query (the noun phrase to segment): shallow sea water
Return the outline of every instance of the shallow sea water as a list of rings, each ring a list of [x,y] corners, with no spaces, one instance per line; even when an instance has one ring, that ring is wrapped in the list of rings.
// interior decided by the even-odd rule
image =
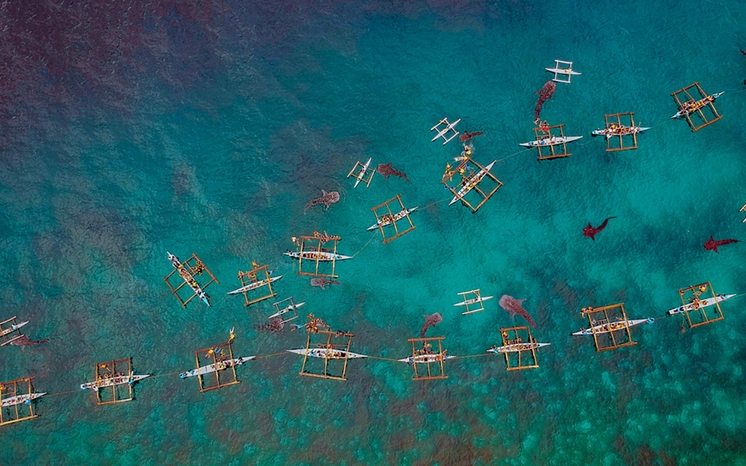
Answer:
[[[678,289],[710,280],[718,293],[743,293],[742,244],[725,245],[718,254],[702,249],[708,237],[743,239],[744,128],[746,64],[745,5],[738,2],[637,2],[580,5],[575,2],[262,2],[165,0],[145,5],[131,1],[0,5],[3,61],[0,82],[1,318],[18,315],[31,339],[50,338],[50,343],[30,348],[2,347],[0,381],[33,375],[36,390],[50,392],[35,405],[39,419],[1,428],[0,464],[641,464],[745,464],[743,297],[724,302],[725,321],[683,332],[680,318],[659,318],[679,302]],[[355,332],[351,350],[379,358],[349,362],[346,383],[298,376],[302,359],[284,351],[306,344],[301,331],[274,335],[254,330],[272,311],[271,300],[247,307],[226,292],[239,287],[236,271],[249,269],[252,259],[283,276],[275,285],[279,300],[291,296],[336,329]],[[484,131],[474,142],[477,162],[497,161],[492,172],[506,184],[476,213],[454,204],[440,183],[445,164],[460,153],[458,142],[432,144],[429,129],[442,117],[461,118],[460,131]],[[541,116],[584,138],[570,146],[570,158],[538,162],[535,152],[517,146],[533,137],[533,108],[554,59],[572,60],[582,75],[558,87]],[[539,353],[540,369],[508,374],[503,358],[478,355],[499,342],[501,327],[525,324],[497,306],[503,293],[519,298],[537,323],[533,336],[553,344]],[[339,252],[356,256],[337,265],[341,285],[313,289],[283,252],[294,247],[289,238],[316,231],[340,235]],[[597,354],[591,340],[568,336],[583,324],[579,308],[624,302],[630,318],[657,317],[656,324],[632,328],[636,346]],[[200,395],[195,380],[179,380],[178,373],[193,367],[195,350],[224,342],[231,327],[236,328],[235,354],[262,356],[237,369],[240,384]],[[135,371],[153,375],[135,386],[136,401],[103,408],[77,386],[93,377],[94,363],[132,356]],[[447,381],[414,382],[410,366],[388,360],[407,356],[426,314],[441,312],[444,321],[430,330],[457,359],[446,363]],[[184,310],[162,281],[171,270],[165,251],[185,259],[195,252],[221,281],[208,287],[212,307],[194,301]],[[709,93],[726,91],[716,104],[724,118],[696,133],[669,116],[677,110],[669,94],[696,81]],[[590,131],[604,124],[604,114],[629,111],[649,130],[638,137],[639,149],[611,154]],[[369,209],[397,195],[411,208],[416,230],[384,246],[378,233],[364,230],[376,220]],[[356,161],[371,158],[406,172],[411,182],[376,175],[368,188],[344,178]],[[463,317],[455,306],[459,292],[476,288],[494,297],[481,312]],[[340,192],[341,201],[329,207],[302,208],[323,190]],[[581,230],[613,216],[593,242]]]

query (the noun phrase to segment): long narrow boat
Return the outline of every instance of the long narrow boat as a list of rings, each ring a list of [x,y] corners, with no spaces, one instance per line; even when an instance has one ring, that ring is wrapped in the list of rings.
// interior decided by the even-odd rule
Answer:
[[[721,294],[714,297],[694,301],[684,305],[671,309],[666,312],[667,315],[674,315],[699,309],[708,307],[720,302],[727,300],[736,296],[736,294],[724,295],[726,294]]]
[[[558,137],[554,136],[549,138],[540,139],[519,144],[520,146],[532,148],[533,147],[539,147],[552,146],[560,144],[573,142],[582,138],[582,136],[570,136]]]
[[[618,136],[623,136],[642,133],[642,132],[650,129],[650,127],[630,126],[618,125],[614,124],[609,127],[602,129],[597,129],[592,131],[592,136],[604,136],[607,138]]]
[[[491,169],[496,162],[497,161],[493,161],[468,179],[465,184],[461,187],[456,196],[450,201],[449,206],[455,203],[458,199],[463,197],[475,187],[484,177]]]
[[[182,278],[193,290],[198,297],[209,307],[210,305],[209,301],[205,293],[191,274],[176,256],[167,251],[167,255],[170,262]]]
[[[558,68],[554,67],[556,68],[544,68],[548,71],[556,74],[572,76],[579,75],[583,74],[575,71],[570,68]]]
[[[273,282],[283,277],[281,275],[274,277],[270,277],[269,279],[265,279],[257,281],[245,286],[227,293],[229,295],[241,293],[245,291],[250,291]]]
[[[354,185],[355,189],[359,183],[360,182],[367,171],[372,159],[372,157],[367,160],[367,161],[362,167],[358,175],[356,175],[356,181]]]
[[[47,394],[47,391],[42,393],[34,393],[19,395],[2,399],[2,407],[8,407],[18,405],[24,403],[29,404],[30,402]]]
[[[271,318],[279,317],[284,314],[293,310],[295,310],[299,308],[305,304],[305,302],[301,302],[294,305],[289,305],[275,313],[269,316],[268,319],[273,319]]]
[[[487,352],[498,353],[504,353],[526,351],[543,347],[551,345],[549,343],[530,342],[528,343],[515,343],[503,346],[491,348],[487,350]]]
[[[681,109],[675,114],[670,119],[676,119],[688,116],[698,110],[713,102],[723,94],[724,94],[724,91],[704,97],[697,101],[690,101],[684,102]]]
[[[212,373],[231,367],[241,365],[248,361],[256,358],[256,356],[251,356],[247,357],[242,357],[229,360],[221,361],[201,367],[197,370],[196,368],[180,374],[181,379],[190,377]]]
[[[353,359],[366,358],[369,356],[344,350],[324,348],[311,348],[307,350],[304,348],[296,349],[286,350],[289,352],[304,356],[325,359],[344,359],[342,358]]]
[[[446,360],[451,359],[456,357],[445,353],[433,353],[431,354],[423,354],[400,359],[397,361],[411,364],[416,363],[421,364],[438,362],[442,360]]]
[[[480,296],[478,297],[472,298],[459,303],[454,304],[454,306],[461,306],[473,304],[480,302],[482,302],[493,298],[493,296]]]
[[[595,327],[584,329],[571,334],[574,336],[590,335],[604,333],[610,333],[614,331],[622,330],[626,328],[625,321],[617,321],[613,322],[606,322],[593,326]],[[645,323],[652,324],[655,320],[652,318],[642,319],[628,320],[626,324],[630,327]]]
[[[13,332],[28,324],[29,322],[30,321],[25,321],[7,328],[0,331],[0,337],[4,336]],[[2,323],[5,323],[13,319],[9,319],[8,321]]]
[[[352,256],[343,255],[327,251],[303,251],[302,253],[299,251],[287,251],[282,254],[295,259],[300,259],[301,257],[305,260],[321,261],[326,262],[337,260],[344,260],[351,259]]]
[[[377,223],[367,228],[368,232],[369,231],[389,225],[399,220],[417,210],[418,206],[416,206],[410,209],[405,209],[396,214],[393,215],[393,219],[387,216],[389,215],[387,214],[381,217]]]
[[[151,376],[149,375],[135,375],[131,373],[128,375],[105,377],[93,382],[86,383],[79,385],[82,390],[92,389],[97,392],[99,389],[109,387],[126,384],[133,384],[138,381]]]

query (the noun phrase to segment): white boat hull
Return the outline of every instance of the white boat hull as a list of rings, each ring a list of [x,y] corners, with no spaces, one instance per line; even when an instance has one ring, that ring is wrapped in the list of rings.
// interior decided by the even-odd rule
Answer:
[[[710,103],[708,103],[697,109],[690,111],[683,110],[683,109],[679,111],[670,118],[672,119],[676,119],[688,116],[704,107]],[[724,94],[724,91],[711,95],[713,96],[713,102],[723,94]]]
[[[25,321],[5,329],[1,332],[0,333],[0,337],[3,336],[7,335],[15,331],[28,324],[29,322],[30,321]]]
[[[614,331],[622,330],[626,327],[624,321],[617,321],[614,322],[597,325],[591,328],[585,329],[572,333],[573,336],[580,336],[597,334],[610,333]],[[628,320],[628,326],[630,327],[646,323],[653,323],[654,319],[650,318],[644,319]]]
[[[231,295],[245,292],[246,291],[250,291],[256,289],[269,283],[271,283],[283,277],[281,275],[274,277],[270,277],[270,280],[266,279],[255,282],[241,288],[231,291],[226,294]]]
[[[369,357],[366,355],[341,350],[321,348],[311,348],[307,350],[303,348],[301,349],[292,349],[287,351],[298,355],[331,360],[334,359],[342,359],[346,357],[348,359],[360,359]]]
[[[518,352],[541,348],[550,345],[550,343],[540,343],[534,342],[532,343],[516,343],[499,347],[488,349],[487,352],[491,352],[496,354],[501,353]]]
[[[416,206],[411,209],[406,209],[394,215],[395,222],[399,220],[405,216],[410,214],[417,210],[418,206]],[[367,228],[368,231],[370,231],[390,225],[393,222],[389,221],[384,222],[379,222]]]
[[[557,145],[565,143],[569,143],[573,142],[582,138],[582,136],[569,136],[565,137],[555,137],[544,139],[531,141],[524,143],[518,144],[521,146],[530,148],[535,147],[545,147]]]
[[[569,69],[555,68],[545,68],[547,71],[558,74],[562,75],[566,75],[573,76],[581,75],[582,73]]]
[[[252,360],[256,358],[256,356],[251,356],[247,357],[236,358],[231,360],[222,361],[221,367],[216,367],[215,363],[185,372],[181,373],[180,376],[182,379],[195,376],[203,375],[223,370],[227,368],[241,365],[247,361]]]
[[[364,175],[366,172],[371,162],[372,158],[369,158],[368,160],[363,166],[360,172],[356,178],[357,178],[355,184],[354,183],[354,188],[356,188]]]
[[[112,387],[114,386],[126,384],[132,384],[151,375],[130,375],[128,376],[118,376],[101,379],[98,381],[81,384],[80,388],[84,390],[90,389],[97,391],[102,388]]]
[[[496,162],[497,161],[493,161],[478,172],[470,178],[466,185],[465,185],[458,191],[458,195],[453,197],[449,204],[449,206],[453,204],[460,198],[464,196],[474,188],[486,175],[491,169]]]
[[[34,393],[19,395],[12,397],[6,398],[2,400],[2,407],[8,407],[30,402],[47,394],[46,391],[42,393]]]
[[[593,130],[592,133],[593,136],[603,136],[607,138],[607,139],[612,137],[619,136],[623,136],[635,134],[639,134],[645,131],[650,129],[650,127],[632,127],[630,131],[623,134],[616,134],[610,133],[605,129],[601,129]]]
[[[413,363],[422,364],[433,363],[454,358],[456,356],[446,355],[444,358],[442,354],[426,354],[422,355],[412,356],[405,358],[399,359],[398,362],[404,362],[410,364],[415,364]]]
[[[288,306],[269,316],[268,319],[273,319],[271,318],[279,317],[284,314],[293,310],[296,310],[305,304],[305,302],[300,302],[302,303],[299,303],[294,306]]]
[[[697,309],[702,308],[708,307],[720,302],[725,301],[731,298],[736,296],[736,294],[732,294],[728,295],[721,294],[721,295],[700,300],[699,305],[696,309],[694,306],[694,303],[691,303],[684,305],[671,309],[666,312],[667,315],[676,315],[685,312],[689,312]]]
[[[326,251],[303,251],[302,258],[305,260],[311,260],[315,261],[328,262],[338,260],[345,260],[350,259],[353,257],[334,253]],[[293,252],[289,251],[282,254],[297,260],[301,258],[301,253],[299,251]]]
[[[476,304],[476,303],[486,301],[493,298],[493,296],[486,296],[484,297],[474,298],[467,300],[466,301],[454,304],[454,306],[463,306],[467,305]]]

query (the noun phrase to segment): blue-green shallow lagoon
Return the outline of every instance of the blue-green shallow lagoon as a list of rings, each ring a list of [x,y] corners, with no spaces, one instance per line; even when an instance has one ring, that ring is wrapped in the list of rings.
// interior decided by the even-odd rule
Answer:
[[[637,346],[597,354],[591,340],[568,336],[583,324],[579,308],[624,302],[630,318],[659,317],[679,302],[678,289],[710,280],[718,293],[744,293],[742,244],[726,245],[716,254],[701,247],[709,237],[743,239],[744,128],[746,66],[745,5],[738,2],[636,2],[584,5],[573,2],[175,2],[165,0],[145,5],[136,1],[0,6],[3,60],[0,106],[2,318],[18,315],[31,339],[50,337],[50,343],[30,348],[2,347],[0,381],[34,375],[36,389],[50,393],[35,405],[40,418],[0,429],[0,464],[454,464],[658,465],[745,464],[743,297],[724,302],[725,321],[682,333],[681,319],[669,318],[632,329]],[[301,358],[283,351],[306,344],[301,331],[273,335],[254,330],[272,311],[271,300],[245,308],[240,297],[225,294],[239,286],[236,271],[249,269],[252,259],[284,276],[275,284],[280,299],[291,296],[336,329],[354,332],[352,351],[382,358],[404,358],[427,313],[440,312],[445,319],[427,334],[442,336],[451,355],[478,355],[499,341],[499,327],[524,324],[497,306],[503,293],[519,298],[537,323],[534,336],[553,345],[540,352],[540,369],[509,374],[501,357],[475,357],[447,362],[445,381],[413,382],[409,366],[377,359],[350,362],[347,383],[299,377]],[[476,215],[451,200],[439,182],[445,165],[461,152],[457,141],[431,144],[429,128],[443,117],[461,118],[460,130],[485,132],[474,140],[477,162],[497,161],[493,173],[506,184]],[[534,104],[555,59],[572,60],[582,75],[558,86],[541,117],[585,138],[571,145],[572,157],[542,163],[517,145],[532,138]],[[342,286],[314,289],[282,252],[293,247],[290,238],[315,231],[341,235],[339,251],[356,257],[337,266]],[[196,380],[180,380],[177,374],[194,366],[193,351],[223,342],[235,325],[234,354],[268,356],[238,367],[239,385],[200,395]],[[136,385],[136,401],[103,408],[77,386],[93,377],[93,363],[132,356],[135,371],[155,375]],[[195,301],[183,310],[162,281],[171,270],[166,250],[185,259],[196,252],[221,282],[208,287],[212,308]],[[695,133],[670,117],[676,110],[671,93],[698,80],[707,92],[726,91],[716,104],[724,119]],[[398,194],[407,206],[417,206],[414,231],[386,245],[366,228],[376,221],[370,209]],[[650,130],[639,136],[639,150],[611,153],[589,131],[603,125],[605,113],[628,112]],[[370,158],[405,171],[412,183],[376,175],[368,189],[344,178],[356,161]],[[495,297],[482,313],[460,316],[457,292],[475,288]],[[329,207],[302,208],[323,190],[340,192],[342,201]],[[582,235],[583,226],[615,216],[593,242]]]

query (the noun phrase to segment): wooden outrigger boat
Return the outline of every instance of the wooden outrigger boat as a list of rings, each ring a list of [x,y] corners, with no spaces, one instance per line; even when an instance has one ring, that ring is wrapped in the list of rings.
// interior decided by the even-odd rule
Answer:
[[[497,161],[493,161],[468,179],[449,203],[449,206],[455,203],[462,198],[476,186],[485,176],[491,169],[496,162]]]
[[[527,142],[518,144],[521,146],[530,148],[541,147],[545,147],[568,143],[573,142],[582,138],[582,136],[570,136],[558,137],[554,136],[556,137],[551,137]]]
[[[474,304],[488,300],[493,298],[493,296],[477,296],[477,297],[465,300],[465,301],[458,303],[454,304],[454,306],[461,306]]]
[[[736,294],[725,295],[724,293],[716,296],[704,299],[695,299],[690,303],[671,309],[666,312],[667,315],[676,315],[685,312],[689,312],[711,306],[715,304],[732,298],[736,296]]]
[[[377,223],[367,228],[368,231],[370,231],[390,225],[403,218],[407,216],[418,209],[418,205],[410,209],[406,208],[398,213],[391,216],[387,214],[382,215]]]
[[[295,304],[291,304],[279,310],[273,314],[268,317],[268,319],[272,319],[277,317],[281,317],[284,314],[288,312],[294,311],[296,310],[305,304],[305,302]]]
[[[239,366],[248,361],[255,359],[257,356],[248,356],[220,361],[181,373],[180,376],[183,379],[190,377],[208,374],[223,370],[230,367]]]
[[[131,385],[138,381],[150,376],[149,374],[145,375],[134,375],[132,372],[128,375],[124,375],[106,376],[96,381],[81,384],[80,388],[84,390],[91,389],[97,392],[102,388],[111,387],[127,384]]]
[[[692,100],[686,101],[681,103],[681,109],[675,114],[670,119],[677,119],[689,116],[693,113],[703,108],[708,105],[712,104],[717,98],[724,94],[724,91],[710,95],[698,100]]]
[[[580,336],[598,334],[609,333],[620,330],[623,330],[630,327],[645,323],[650,324],[654,323],[654,318],[647,318],[645,319],[623,320],[612,322],[602,322],[597,325],[594,325],[592,328],[582,329],[571,334],[574,336]]]
[[[29,321],[26,321],[18,323],[15,322],[16,317],[15,316],[0,323],[0,346],[4,346],[24,336],[18,330],[29,323]],[[17,332],[17,335],[10,336],[13,332]],[[8,327],[3,328],[6,324],[11,324],[7,326]]]
[[[211,306],[205,293],[189,271],[183,265],[176,256],[167,251],[167,255],[168,259],[184,281],[204,303],[208,306]]]
[[[322,251],[307,250],[303,251],[285,251],[283,254],[294,259],[301,259],[314,261],[329,262],[337,260],[344,260],[351,259],[353,256],[349,256],[327,251]]]
[[[443,146],[449,142],[457,136],[459,132],[455,130],[455,126],[462,120],[460,118],[452,123],[449,122],[447,118],[444,118],[431,128],[431,132],[434,131],[439,131],[433,138],[431,142],[433,142],[440,138],[444,139]],[[454,134],[449,137],[447,136],[451,130]],[[445,125],[441,130],[440,125]]]
[[[353,176],[357,179],[353,187],[356,188],[361,181],[365,182],[368,187],[371,180],[376,170],[372,169],[367,179],[365,179],[365,175],[369,172],[369,168],[372,158],[369,158],[365,164],[361,164],[360,162],[356,162],[356,163],[352,170],[348,173],[347,177]],[[356,174],[355,172],[358,167],[360,167],[359,171]]]
[[[441,353],[420,354],[415,356],[410,356],[406,358],[399,359],[398,362],[404,362],[410,364],[426,364],[438,362],[443,361],[450,359],[455,358],[455,356],[449,355],[445,351]]]
[[[574,76],[581,75],[581,73],[577,72],[572,69],[573,62],[559,60],[555,60],[555,64],[553,68],[544,68],[548,71],[554,74],[552,81],[564,83],[571,83],[571,77]],[[567,79],[559,79],[559,76],[565,76]]]
[[[515,343],[498,347],[494,347],[487,350],[487,352],[491,352],[497,354],[516,352],[528,351],[551,345],[550,343],[528,342],[530,343]]]
[[[325,359],[358,359],[367,358],[367,355],[355,353],[340,349],[318,347],[320,348],[310,348],[308,349],[304,348],[287,350],[288,352],[304,356]]]
[[[278,275],[280,276],[272,277],[254,282],[240,288],[227,293],[229,295],[237,294],[256,289],[260,287],[271,283],[282,278],[282,275]]]
[[[602,129],[597,129],[592,131],[592,136],[603,136],[607,138],[607,139],[612,137],[619,136],[635,135],[647,130],[651,127],[629,126],[615,124],[611,124],[609,127]]]
[[[2,407],[8,407],[23,404],[30,404],[34,400],[43,396],[47,394],[47,392],[40,393],[32,393],[20,395],[2,399]]]

